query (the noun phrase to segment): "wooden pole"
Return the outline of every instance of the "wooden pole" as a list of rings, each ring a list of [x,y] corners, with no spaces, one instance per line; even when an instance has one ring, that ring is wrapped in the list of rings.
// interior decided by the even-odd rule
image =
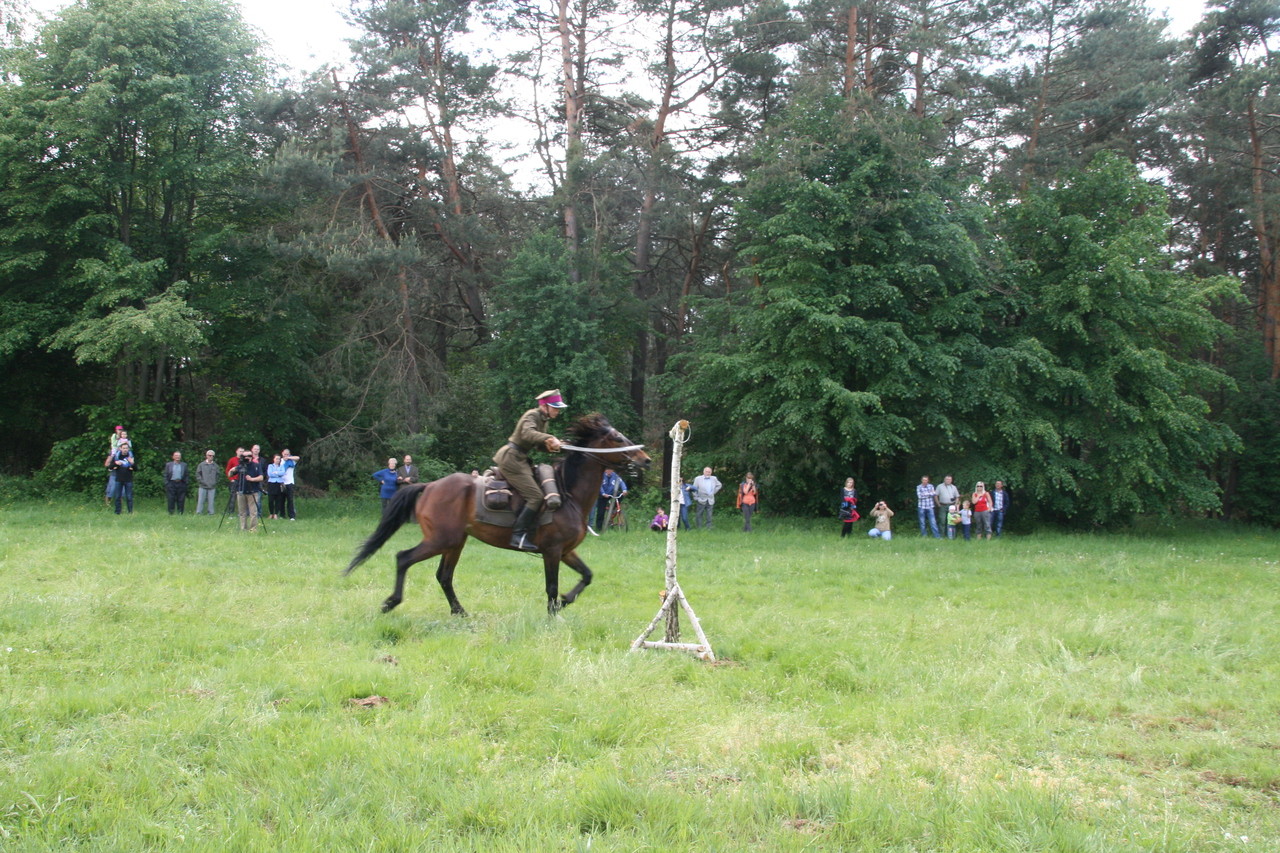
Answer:
[[[689,434],[689,421],[682,420],[675,424],[669,434],[672,440],[672,454],[670,472],[670,506],[667,541],[665,572],[665,589],[667,593],[667,601],[672,601],[672,591],[678,586],[677,575],[677,540],[681,501],[681,464],[684,446]],[[668,609],[664,640],[669,643],[678,643],[680,638],[679,609],[671,605]]]
[[[706,662],[716,662],[714,654],[697,617],[679,585],[677,575],[677,541],[681,496],[680,467],[684,444],[689,434],[689,423],[683,419],[673,427],[670,434],[672,440],[670,494],[671,501],[669,517],[663,602],[658,612],[642,634],[632,644],[631,649],[635,651],[643,648],[676,650],[690,652]],[[679,641],[679,613],[683,609],[698,638],[698,643],[683,643]],[[665,617],[666,624],[664,641],[658,642],[647,639]]]

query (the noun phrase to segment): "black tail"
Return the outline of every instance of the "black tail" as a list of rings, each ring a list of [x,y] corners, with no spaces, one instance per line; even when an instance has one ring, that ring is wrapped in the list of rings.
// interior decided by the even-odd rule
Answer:
[[[414,484],[398,490],[387,506],[380,522],[375,530],[361,546],[344,572],[344,575],[350,574],[355,568],[379,550],[392,536],[401,527],[414,516],[418,496],[429,484]]]

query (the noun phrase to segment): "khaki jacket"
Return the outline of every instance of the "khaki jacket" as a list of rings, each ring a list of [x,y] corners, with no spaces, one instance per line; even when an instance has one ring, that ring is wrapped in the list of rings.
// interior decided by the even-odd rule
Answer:
[[[554,437],[545,431],[550,419],[537,407],[525,412],[518,421],[507,443],[495,453],[493,459],[500,467],[506,464],[527,462],[529,452],[535,447],[544,445],[547,440]]]

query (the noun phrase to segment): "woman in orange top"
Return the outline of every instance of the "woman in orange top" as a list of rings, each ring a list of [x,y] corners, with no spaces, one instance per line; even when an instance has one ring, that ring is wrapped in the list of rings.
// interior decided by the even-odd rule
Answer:
[[[982,538],[982,534],[986,532],[986,538],[991,540],[991,525],[993,501],[990,493],[986,491],[984,483],[978,482],[971,498],[973,515],[973,521],[977,538]]]
[[[744,481],[739,486],[737,497],[737,507],[742,511],[744,518],[744,532],[752,532],[751,521],[752,514],[756,507],[758,499],[758,488],[751,472],[746,472]]]

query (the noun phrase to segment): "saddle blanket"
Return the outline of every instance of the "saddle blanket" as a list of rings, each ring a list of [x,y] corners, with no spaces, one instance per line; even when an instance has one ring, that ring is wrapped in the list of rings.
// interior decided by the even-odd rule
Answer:
[[[505,510],[490,509],[485,505],[484,498],[489,485],[496,477],[496,472],[492,468],[479,475],[472,475],[476,486],[474,508],[475,519],[480,522],[502,527],[512,528],[518,511],[523,505],[523,499],[513,491],[513,508]],[[538,525],[542,526],[551,523],[554,512],[545,510],[539,514]]]

